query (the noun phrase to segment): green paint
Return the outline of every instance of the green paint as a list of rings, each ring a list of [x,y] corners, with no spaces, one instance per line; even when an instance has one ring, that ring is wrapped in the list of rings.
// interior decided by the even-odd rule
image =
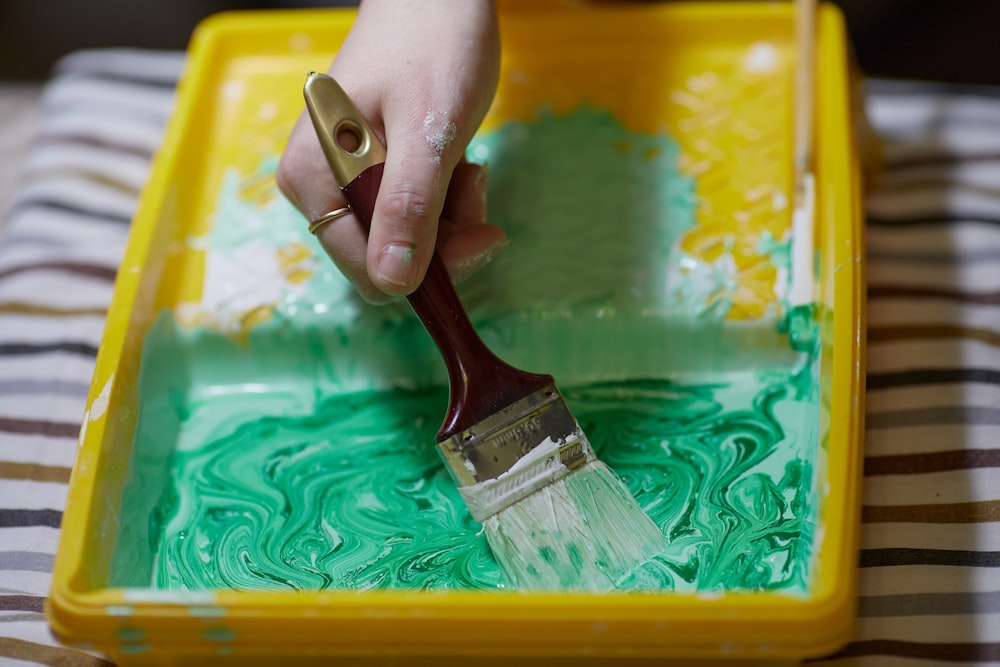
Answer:
[[[695,222],[695,182],[678,171],[679,146],[667,135],[630,132],[609,112],[584,106],[564,116],[543,110],[533,122],[511,122],[491,133],[476,137],[466,151],[470,159],[489,163],[488,219],[500,225],[511,237],[511,244],[487,270],[485,278],[465,290],[465,300],[475,315],[509,312],[513,309],[565,311],[599,307],[606,312],[635,312],[672,307],[670,293],[678,286],[668,277],[674,244]]]
[[[123,644],[118,647],[120,653],[133,655],[149,652],[150,648],[148,644]]]
[[[222,642],[234,642],[238,635],[233,631],[224,627],[215,627],[205,630],[202,634],[202,636],[209,641]]]
[[[188,613],[192,616],[207,618],[222,617],[226,615],[226,609],[218,607],[193,606],[188,608]]]
[[[677,279],[677,240],[694,222],[694,182],[676,172],[677,147],[667,136],[632,133],[605,112],[584,107],[564,117],[544,112],[533,123],[512,123],[472,143],[469,155],[490,162],[489,214],[513,241],[491,265],[459,288],[478,330],[497,354],[522,368],[553,373],[601,459],[617,471],[669,539],[670,546],[627,582],[630,588],[702,591],[775,589],[797,594],[808,590],[815,527],[818,402],[818,370],[811,356],[791,347],[773,323],[724,323],[725,307],[704,302],[704,293]],[[331,588],[502,589],[495,560],[435,453],[434,434],[446,409],[445,372],[437,352],[405,304],[374,308],[363,303],[316,249],[316,274],[303,285],[278,287],[271,322],[255,327],[240,343],[215,330],[180,328],[171,313],[164,313],[145,337],[140,384],[140,415],[122,505],[122,525],[114,555],[111,584],[186,592],[217,588],[298,590]],[[208,243],[209,254],[253,268],[253,256],[290,240],[315,244],[294,212],[281,201],[262,207],[239,201],[239,179],[227,178]]]
[[[543,110],[533,122],[510,122],[496,131],[476,137],[466,151],[470,160],[489,163],[488,218],[504,229],[513,242],[484,270],[462,285],[463,302],[474,320],[484,321],[516,311],[574,314],[581,309],[601,309],[604,313],[662,310],[685,316],[691,305],[683,296],[687,282],[672,269],[681,258],[673,249],[681,234],[695,224],[695,182],[678,171],[679,146],[667,135],[631,132],[606,111],[584,106],[562,117]],[[235,169],[226,173],[209,235],[189,242],[208,249],[209,278],[217,283],[205,298],[206,308],[228,310],[249,298],[247,293],[267,294],[276,313],[302,324],[361,323],[371,326],[412,317],[405,302],[372,312],[332,264],[296,210],[280,196],[263,205],[240,198],[241,176]],[[314,251],[313,276],[303,284],[283,284],[273,259],[273,249],[294,243],[303,244]],[[264,156],[252,181],[271,176],[276,164],[275,156]]]
[[[792,305],[783,293],[785,290],[779,290],[783,314],[776,321],[777,331],[788,335],[790,348],[800,352],[815,353],[819,344],[818,327],[814,320],[814,304]],[[780,243],[768,233],[763,233],[758,244],[758,251],[769,256],[771,262],[786,279],[784,287],[790,289],[787,278],[792,274],[792,264],[791,255],[792,241],[790,237]]]
[[[122,626],[116,630],[116,635],[121,641],[128,642],[137,642],[145,638],[146,634],[142,629],[130,626]]]
[[[814,320],[814,304],[807,304],[789,308],[783,320],[779,324],[779,330],[787,332],[789,337],[789,343],[792,348],[799,351],[809,353],[815,352],[819,342],[818,328]]]
[[[144,393],[179,397],[169,413],[144,413],[142,431],[163,446],[159,465],[168,470],[166,488],[144,491],[160,499],[155,514],[151,579],[159,589],[479,588],[502,588],[501,577],[477,525],[468,514],[432,443],[446,404],[446,390],[440,385],[317,395],[315,383],[303,381],[293,387],[267,376],[255,391],[240,391],[240,386],[143,386]],[[634,495],[670,538],[670,547],[632,585],[682,590],[765,588],[805,591],[814,527],[812,488],[817,407],[810,368],[802,376],[780,369],[700,374],[680,381],[661,378],[590,383],[563,387],[569,403],[602,460],[623,476]],[[154,349],[169,350],[176,335],[190,358],[172,357],[174,368],[241,367],[250,379],[255,365],[285,349],[285,340],[252,339],[247,349],[200,332],[177,332],[165,317],[146,339]]]

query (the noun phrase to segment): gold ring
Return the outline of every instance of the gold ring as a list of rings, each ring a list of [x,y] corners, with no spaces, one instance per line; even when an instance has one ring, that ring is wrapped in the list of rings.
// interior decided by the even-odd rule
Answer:
[[[329,212],[323,215],[316,220],[312,221],[307,230],[311,233],[316,234],[318,230],[327,224],[339,218],[347,215],[351,213],[351,209],[348,207],[342,207]]]

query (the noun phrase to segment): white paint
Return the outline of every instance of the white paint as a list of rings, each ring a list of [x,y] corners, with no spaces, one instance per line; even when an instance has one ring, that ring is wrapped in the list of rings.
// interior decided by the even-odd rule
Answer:
[[[694,597],[699,600],[708,601],[716,601],[722,599],[725,595],[724,591],[720,590],[699,590],[695,592]]]
[[[797,204],[793,212],[792,226],[791,269],[792,275],[789,302],[792,307],[808,304],[813,301],[814,283],[814,259],[813,255],[814,235],[814,180],[809,173],[803,176],[802,201]]]
[[[211,591],[171,590],[161,590],[149,588],[125,588],[123,592],[123,598],[128,603],[158,603],[192,605],[205,605],[214,606],[216,602],[215,592]]]
[[[310,50],[313,45],[313,41],[306,33],[297,32],[290,35],[288,41],[289,49],[294,52],[304,52]]]
[[[733,294],[739,285],[739,272],[732,254],[732,245],[730,241],[721,255],[712,262],[706,262],[683,251],[678,244],[672,249],[668,259],[665,288],[671,308],[692,318],[701,318],[708,316],[723,318],[729,312]]]
[[[475,478],[477,471],[472,461],[466,458],[463,458],[463,465],[466,470]]]
[[[125,605],[110,605],[105,608],[106,614],[113,617],[126,617],[134,614],[134,610],[131,606]]]
[[[687,86],[689,90],[695,93],[703,93],[716,85],[718,79],[717,75],[713,72],[708,71],[696,76],[690,77],[687,82]]]
[[[184,242],[187,248],[194,250],[208,251],[210,248],[210,243],[207,236],[195,236],[189,235],[184,238]]]
[[[87,417],[86,421],[96,421],[104,416],[108,407],[110,400],[110,391],[115,375],[113,372],[108,378],[98,396],[94,398],[90,407],[87,412]]]
[[[440,163],[440,157],[456,137],[457,129],[455,123],[438,114],[430,110],[426,114],[424,120],[423,125],[429,132],[424,138],[436,153],[436,162]]]
[[[560,444],[548,437],[497,478],[462,487],[458,489],[474,518],[482,524],[485,520],[535,492],[569,474],[570,470],[561,463],[559,455]],[[587,463],[595,459],[593,452],[585,437],[578,427],[576,433],[566,439],[578,439],[582,444]]]
[[[223,83],[220,90],[222,97],[228,101],[238,101],[244,94],[245,90],[245,86],[244,82],[237,80],[231,80]]]
[[[483,144],[478,144],[473,150],[473,156],[478,160],[484,161],[488,159],[490,154],[489,148]]]
[[[785,301],[788,295],[789,289],[789,272],[787,268],[779,264],[775,264],[776,274],[775,280],[773,286],[774,293],[778,301]]]
[[[259,119],[266,121],[272,120],[278,116],[279,108],[277,104],[273,102],[266,102],[259,107],[258,115]]]
[[[766,73],[774,71],[777,67],[778,63],[778,54],[774,46],[767,42],[757,42],[752,44],[742,62],[743,69],[748,72],[761,73]]]
[[[779,189],[775,189],[772,196],[772,210],[775,212],[780,212],[785,210],[788,205],[788,198],[786,194]]]
[[[189,321],[200,321],[204,324],[213,324],[223,331],[239,331],[245,315],[263,307],[272,307],[287,297],[291,299],[304,295],[308,287],[307,281],[293,282],[286,279],[286,275],[304,268],[300,263],[288,268],[283,268],[276,249],[265,240],[253,240],[225,253],[213,251],[208,252],[205,259],[205,274],[201,303],[194,305],[179,306],[174,310]],[[305,262],[314,263],[314,259],[306,257]]]
[[[705,103],[702,99],[688,91],[684,90],[675,90],[670,93],[670,100],[674,103],[679,105],[693,112],[699,112],[704,108]]]
[[[85,441],[86,435],[87,425],[89,421],[89,410],[86,410],[83,417],[77,443],[78,448],[82,447]]]

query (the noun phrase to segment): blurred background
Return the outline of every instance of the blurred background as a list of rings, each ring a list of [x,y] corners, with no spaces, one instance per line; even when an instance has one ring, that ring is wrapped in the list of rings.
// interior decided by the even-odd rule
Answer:
[[[19,168],[32,137],[42,86],[57,59],[74,50],[99,47],[131,47],[184,50],[196,24],[210,14],[225,10],[353,5],[349,0],[0,0],[0,121],[4,130],[0,135],[0,209],[16,185]],[[861,70],[873,77],[928,80],[964,84],[1000,84],[1000,0],[834,0],[844,11]],[[7,210],[0,210],[1,231]]]
[[[228,9],[346,5],[355,4],[347,0],[320,1],[207,0],[0,0],[0,80],[35,80],[46,77],[57,58],[76,49],[106,46],[130,46],[160,49],[183,49],[196,23],[209,14]],[[835,0],[845,13],[861,68],[871,76],[969,83],[1000,83],[1000,3],[995,0]]]
[[[0,80],[28,80],[44,78],[60,55],[81,48],[107,46],[131,46],[162,49],[183,49],[195,24],[209,14],[226,9],[345,5],[356,4],[346,0],[278,0],[0,0]],[[845,12],[861,68],[868,74],[881,77],[929,79],[938,81],[972,83],[1000,83],[1000,3],[995,0],[834,0]]]

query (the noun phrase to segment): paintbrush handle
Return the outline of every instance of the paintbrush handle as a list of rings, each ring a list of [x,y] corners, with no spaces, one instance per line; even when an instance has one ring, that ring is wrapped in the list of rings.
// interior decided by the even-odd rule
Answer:
[[[478,337],[455,291],[443,262],[435,249],[423,282],[407,299],[437,346],[446,364],[451,389],[448,412],[438,435],[439,443],[475,425],[514,403],[552,384],[551,376],[528,373],[512,367],[495,356]],[[335,80],[326,75],[312,72],[307,78],[303,91],[309,113],[327,161],[355,216],[369,232],[382,177],[386,152],[385,148],[362,114]],[[357,140],[349,150],[339,139],[342,133]]]
[[[443,424],[437,436],[439,442],[476,424],[513,403],[553,383],[552,376],[529,373],[510,366],[494,355],[478,336],[457,294],[440,254],[435,250],[421,285],[406,298],[440,351],[446,365],[450,383],[450,405]],[[380,163],[367,168],[342,189],[351,208],[361,223],[369,231],[385,163]]]

